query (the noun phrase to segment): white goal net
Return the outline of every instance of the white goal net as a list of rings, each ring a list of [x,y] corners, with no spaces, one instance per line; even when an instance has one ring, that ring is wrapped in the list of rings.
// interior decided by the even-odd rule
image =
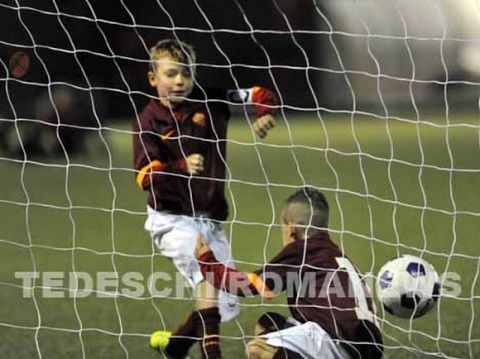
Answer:
[[[442,280],[442,293],[433,310],[417,320],[394,317],[377,304],[377,319],[383,336],[385,357],[477,358],[480,354],[480,247],[478,241],[480,210],[480,10],[475,0],[290,0],[242,1],[158,0],[62,1],[0,0],[0,219],[0,299],[1,358],[133,358],[158,356],[148,345],[151,331],[174,330],[194,307],[193,291],[182,281],[171,262],[161,256],[143,226],[146,218],[146,194],[136,187],[132,155],[132,125],[155,92],[148,82],[149,48],[164,38],[175,38],[192,45],[197,52],[195,86],[201,88],[243,89],[263,85],[278,97],[276,127],[260,140],[251,126],[255,119],[252,103],[240,104],[226,101],[232,114],[228,124],[227,148],[225,190],[230,215],[223,223],[238,269],[251,272],[267,263],[282,247],[279,217],[283,200],[298,189],[309,185],[324,193],[330,204],[330,236],[362,272],[373,291],[378,270],[391,258],[404,253],[422,257],[434,266]],[[241,315],[221,326],[221,349],[225,358],[243,358],[258,318],[268,310],[290,316],[285,294],[272,299],[241,298]],[[196,347],[189,352],[193,359],[201,355]]]

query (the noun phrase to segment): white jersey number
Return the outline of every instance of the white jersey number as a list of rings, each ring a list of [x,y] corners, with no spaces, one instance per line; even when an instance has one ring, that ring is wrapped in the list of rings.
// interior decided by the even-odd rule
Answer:
[[[355,298],[356,306],[356,315],[359,320],[367,320],[372,322],[376,325],[378,325],[376,319],[375,314],[369,310],[367,302],[366,295],[362,281],[359,276],[358,273],[353,265],[350,260],[344,257],[336,257],[339,269],[343,269],[347,271],[352,287]]]

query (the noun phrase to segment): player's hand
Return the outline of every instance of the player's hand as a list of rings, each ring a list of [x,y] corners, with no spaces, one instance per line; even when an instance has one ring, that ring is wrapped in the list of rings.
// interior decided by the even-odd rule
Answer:
[[[210,249],[206,240],[200,233],[197,239],[197,243],[195,249],[195,256],[197,259],[201,257],[204,254],[210,251]]]
[[[253,124],[253,128],[255,132],[260,138],[264,138],[267,135],[268,131],[274,127],[276,123],[275,118],[271,115],[267,114],[258,118],[257,119]]]
[[[204,165],[204,157],[200,154],[191,154],[186,158],[187,172],[192,175],[196,175],[200,173],[204,170],[203,163]]]

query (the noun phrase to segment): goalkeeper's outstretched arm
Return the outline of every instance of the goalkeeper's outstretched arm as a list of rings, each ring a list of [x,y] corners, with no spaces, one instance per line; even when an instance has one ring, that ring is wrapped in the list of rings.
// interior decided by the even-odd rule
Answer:
[[[195,252],[197,258],[204,278],[216,288],[221,289],[240,296],[247,296],[260,295],[270,300],[277,292],[285,289],[285,279],[289,271],[298,271],[295,255],[286,247],[276,255],[271,261],[261,268],[253,272],[242,272],[219,263],[210,249],[205,239],[201,235],[197,241]],[[274,278],[282,280],[279,282],[275,282]]]

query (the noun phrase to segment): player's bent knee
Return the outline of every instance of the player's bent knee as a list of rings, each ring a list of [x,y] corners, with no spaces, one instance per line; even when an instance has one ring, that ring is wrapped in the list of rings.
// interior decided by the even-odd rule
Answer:
[[[268,345],[264,339],[257,338],[248,342],[247,347],[247,353],[249,359],[272,359],[276,353],[278,349],[272,346]]]
[[[255,329],[255,335],[263,334],[280,330],[284,329],[287,319],[282,315],[275,312],[266,312],[259,318],[256,324]]]

